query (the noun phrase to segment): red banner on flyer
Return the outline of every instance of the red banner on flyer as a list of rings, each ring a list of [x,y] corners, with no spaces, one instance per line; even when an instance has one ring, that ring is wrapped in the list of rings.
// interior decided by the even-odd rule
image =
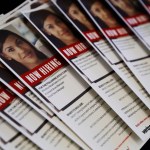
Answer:
[[[79,42],[75,43],[71,45],[64,47],[60,49],[59,49],[65,56],[66,57],[69,59],[72,59],[85,52],[89,50],[89,48],[82,42]]]
[[[136,26],[147,23],[148,22],[150,22],[150,19],[148,15],[142,14],[137,15],[132,17],[128,17],[124,19],[130,24],[130,25],[134,27],[135,26]]]
[[[107,35],[109,38],[118,38],[126,36],[130,35],[129,34],[129,33],[125,28],[121,27],[116,27],[118,28],[104,29],[104,31]]]
[[[1,111],[7,107],[15,98],[15,95],[14,95],[8,91],[2,88],[0,90],[0,111]]]
[[[90,31],[84,32],[83,33],[91,42],[95,42],[101,40],[102,39],[98,32],[94,30]]]
[[[12,87],[18,92],[21,94],[23,94],[27,91],[27,87],[24,85],[18,80],[14,80],[9,83],[11,87]]]
[[[39,83],[43,80],[57,71],[65,65],[65,62],[58,56],[54,56],[50,58],[40,65],[31,70],[27,72],[22,75],[21,76],[25,82],[26,82],[31,86],[33,86]]]

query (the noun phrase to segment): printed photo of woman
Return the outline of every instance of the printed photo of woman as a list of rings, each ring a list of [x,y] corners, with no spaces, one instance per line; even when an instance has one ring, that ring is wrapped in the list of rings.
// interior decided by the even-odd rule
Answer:
[[[136,15],[140,12],[138,8],[137,9],[135,4],[134,6],[134,3],[130,0],[110,0],[112,4],[116,7],[119,12],[120,13],[124,16],[122,17],[130,17]]]
[[[76,1],[64,0],[63,0],[63,4],[61,0],[57,0],[57,3],[65,12],[72,20],[77,26],[79,26],[82,31],[94,30],[94,28],[91,22],[90,23],[87,17],[88,16],[84,16],[86,15],[82,13],[80,6],[76,3],[74,2]]]
[[[30,18],[33,23],[38,27],[40,31],[42,31],[47,38],[54,43],[57,48],[61,48],[65,46],[73,44],[79,41],[79,40],[80,39],[75,36],[81,37],[80,36],[75,34],[72,30],[70,26],[61,18],[55,14],[48,10],[44,9],[40,10],[33,12],[30,13]]]
[[[11,67],[19,74],[23,74],[25,72],[34,68],[39,65],[47,59],[47,56],[43,54],[43,53],[39,51],[30,43],[25,39],[19,35],[11,31],[7,30],[0,30],[0,53],[1,57],[6,60]]]
[[[86,0],[82,0],[83,2],[86,6],[90,12],[100,25],[103,28],[114,28],[120,26],[120,25],[115,18],[102,2],[98,0],[89,0],[91,1]]]

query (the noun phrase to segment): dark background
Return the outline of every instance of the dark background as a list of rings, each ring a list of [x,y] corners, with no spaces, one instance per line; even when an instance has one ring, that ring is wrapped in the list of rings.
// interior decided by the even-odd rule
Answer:
[[[23,2],[26,0],[1,0],[0,9],[0,14],[5,14],[10,11],[14,9],[14,8],[18,6]],[[143,150],[150,150],[150,140],[140,149]],[[63,0],[62,1],[63,3]]]
[[[3,14],[1,13],[5,14],[13,9],[17,6],[21,4],[21,3],[25,1],[26,0],[1,0],[0,7],[0,14]]]

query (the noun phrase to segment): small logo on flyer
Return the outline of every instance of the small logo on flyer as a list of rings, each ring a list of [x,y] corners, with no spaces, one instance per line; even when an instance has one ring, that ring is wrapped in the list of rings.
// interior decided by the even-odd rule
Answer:
[[[145,134],[150,130],[150,124],[149,126],[145,128],[142,132]]]

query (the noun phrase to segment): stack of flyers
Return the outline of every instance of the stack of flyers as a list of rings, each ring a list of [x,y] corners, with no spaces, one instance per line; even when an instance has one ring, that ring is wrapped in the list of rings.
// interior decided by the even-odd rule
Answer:
[[[149,71],[150,55],[148,44],[144,44],[148,41],[148,33],[145,43],[144,38],[139,38],[138,34],[128,25],[124,24],[112,10],[118,11],[116,6],[112,5],[114,0],[103,2],[99,0],[63,0],[54,0],[50,1],[46,0],[26,0],[24,3],[6,15],[1,15],[0,32],[0,148],[8,150],[10,149],[15,150],[36,150],[40,149],[47,150],[51,149],[54,150],[91,150],[106,150],[110,149],[115,150],[131,150],[140,149],[150,137],[150,90],[148,81],[150,77]],[[142,8],[140,13],[125,19],[133,19],[134,16],[141,23],[132,26],[143,36],[150,27],[148,13]],[[142,5],[134,0],[131,6],[137,9]],[[118,12],[119,16],[124,13]]]
[[[144,103],[149,109],[150,107],[150,98],[148,93],[147,92],[139,82],[134,75],[129,69],[119,56],[111,46],[101,34],[98,30],[100,30],[96,27],[95,27],[91,20],[82,9],[75,0],[69,1],[70,0],[66,0],[64,1],[65,5],[63,5],[57,0],[58,1],[53,1],[54,3],[66,17],[78,30],[89,42],[93,47],[105,60],[110,66],[135,93]],[[74,11],[79,12],[77,13],[81,15],[79,16],[75,14],[74,15]]]
[[[16,94],[20,97],[26,102],[33,108],[37,111],[45,118],[59,129],[64,133],[70,138],[83,148],[85,149],[89,149],[82,141],[79,137],[74,134],[61,120],[49,109],[38,99],[31,91],[27,89],[27,87],[17,79],[14,78],[16,77],[12,75],[5,67],[0,64],[0,70],[1,74],[0,75],[1,79],[0,80]],[[16,18],[16,24],[13,26],[23,34],[23,36],[27,38],[33,42],[36,40],[36,36],[28,30],[28,29],[22,19],[17,18],[18,14],[20,17],[19,12],[15,11],[11,14],[13,15],[8,16],[6,20],[6,17],[5,20],[7,23],[9,19],[10,21],[10,18]],[[46,47],[40,42],[40,38],[38,41],[37,39],[36,46],[46,50]],[[30,7],[27,5],[20,9],[21,10],[26,9]]]
[[[45,119],[32,108],[26,103],[21,99],[14,94],[9,90],[1,84],[0,92],[0,96],[1,100],[0,107],[1,113],[0,111],[0,116],[16,128],[16,129],[27,137],[41,148],[46,150],[51,149],[57,150],[61,148],[62,149],[79,150],[80,148],[59,130]]]
[[[1,75],[0,73],[0,75],[1,79],[0,79],[3,84],[4,84],[16,94],[33,108],[39,113],[46,119],[54,125],[69,137],[74,141],[83,147],[83,148],[88,149],[88,147],[72,132],[57,116],[35,95],[20,81],[12,74],[9,72],[7,68],[5,68],[1,63],[0,68]]]
[[[143,43],[150,51],[150,16],[144,11],[143,7],[140,6],[142,5],[139,5],[138,1],[134,0],[132,2],[129,0],[122,0],[121,3],[114,0],[106,0],[106,1],[117,14],[124,22],[134,33]]]
[[[127,27],[120,21],[118,19],[109,7],[108,5],[97,0],[97,2],[93,1],[87,5],[86,0],[81,0],[83,1],[79,1],[83,8],[84,8],[95,24],[107,39],[112,46],[113,46],[116,51],[132,72],[137,78],[142,85],[146,90],[149,94],[150,92],[150,88],[149,82],[147,82],[150,78],[149,68],[150,66],[150,53],[149,51]],[[97,5],[97,7],[102,8],[106,15],[105,17],[101,17],[101,13],[98,13],[97,15],[93,12],[96,8],[94,6],[94,10],[90,10],[93,5]],[[106,18],[111,18],[111,21],[106,21]]]
[[[3,60],[3,62],[22,82],[26,85],[52,110],[59,116],[61,120],[65,122],[83,141],[93,149],[97,149],[101,148],[104,149],[108,148],[112,146],[115,148],[119,146],[124,148],[128,147],[137,146],[137,139],[140,143],[140,141],[124,122],[120,118],[82,79],[64,59],[49,45],[49,56],[46,52],[42,54],[42,52],[38,51],[31,43],[22,37],[21,39],[22,30],[18,30],[13,26],[13,22],[16,26],[16,22],[19,19],[16,19],[7,26],[7,30],[0,30],[5,32],[5,31],[13,34],[17,37],[10,39],[17,42],[19,39],[21,45],[21,40],[28,47],[29,45],[30,49],[28,51],[25,47],[27,53],[21,54],[24,61],[22,65],[17,62],[17,67],[9,67]],[[40,65],[35,66],[34,61],[38,58],[34,55],[38,55],[40,61]],[[27,60],[25,59],[29,59],[29,63],[28,67],[34,67],[33,69],[31,68],[23,67],[23,64],[26,64]],[[11,59],[9,61],[13,61],[12,65],[16,62]],[[15,68],[19,71],[15,72]],[[129,144],[132,140],[132,145]],[[13,48],[17,48],[15,45]],[[117,137],[118,141],[115,140]],[[3,55],[2,58],[6,56]],[[33,51],[30,50],[33,48]],[[34,64],[33,66],[30,64]]]
[[[4,119],[0,118],[0,147],[4,149],[5,150],[20,150],[18,149],[25,150],[39,150],[39,148],[29,140],[21,133],[19,132],[14,128],[7,122]]]
[[[107,64],[101,57],[80,35],[73,27],[71,31],[69,27],[69,22],[64,18],[62,16],[53,5],[41,7],[35,10],[26,11],[24,14],[29,20],[38,30],[45,38],[67,61],[77,72],[81,76],[97,93],[129,126],[136,134],[144,140],[149,137],[150,132],[144,133],[145,125],[149,126],[150,121],[148,116],[149,116],[150,111],[125,83],[123,81]],[[22,79],[31,89],[31,83],[32,81],[23,76],[19,79]],[[2,62],[16,74],[16,70],[12,69],[11,65],[1,57]],[[41,90],[38,85],[35,89],[38,89],[41,95],[45,90]],[[60,29],[57,28],[57,23],[55,20],[59,20],[62,26],[58,26]],[[43,96],[49,100],[49,96],[47,93]],[[59,31],[61,30],[62,35],[58,35],[57,29]],[[46,18],[46,21],[43,20],[41,24],[41,18]],[[52,29],[49,28],[49,24],[52,25]],[[142,119],[147,118],[143,123]],[[143,114],[140,119],[139,114]],[[56,29],[54,27],[56,23]],[[143,124],[140,124],[141,120]],[[75,35],[78,34],[78,37]],[[29,74],[24,74],[27,75]],[[113,99],[113,104],[112,102]]]

